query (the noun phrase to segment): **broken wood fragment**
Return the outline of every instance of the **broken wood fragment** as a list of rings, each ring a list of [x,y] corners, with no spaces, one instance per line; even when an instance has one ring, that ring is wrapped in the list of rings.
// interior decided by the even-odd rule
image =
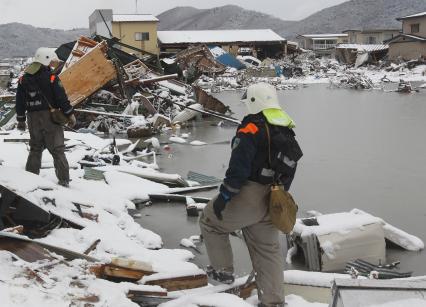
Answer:
[[[145,283],[147,285],[155,285],[160,286],[168,291],[174,291],[192,289],[207,286],[208,282],[207,275],[203,274],[195,275],[186,276],[171,278],[154,280],[150,280]]]
[[[227,293],[236,295],[243,299],[247,299],[248,298],[252,295],[252,291],[256,289],[256,285],[255,282],[252,282],[247,285],[242,285],[234,287],[233,287],[224,291],[224,293]]]
[[[142,296],[154,296],[163,297],[167,296],[167,291],[147,291],[133,290],[129,290],[127,297],[132,300]]]
[[[95,250],[98,245],[101,241],[102,240],[98,239],[96,241],[89,246],[89,248],[87,248],[84,252],[85,255],[88,255],[91,251]]]

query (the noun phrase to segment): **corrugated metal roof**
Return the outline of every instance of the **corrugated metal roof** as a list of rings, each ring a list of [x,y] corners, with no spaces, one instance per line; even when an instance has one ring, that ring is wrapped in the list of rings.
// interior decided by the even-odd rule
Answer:
[[[154,15],[150,14],[114,14],[113,17],[113,22],[158,22],[159,20]]]
[[[357,49],[358,51],[362,51],[371,52],[376,51],[385,50],[389,48],[389,45],[377,44],[340,44],[336,46],[336,49]]]
[[[410,15],[403,17],[397,18],[397,20],[401,20],[410,18],[421,17],[426,16],[426,11],[424,12],[419,13],[411,15]]]
[[[206,43],[204,44],[214,43],[249,42],[283,42],[286,40],[270,29],[257,29],[255,30],[209,30],[187,31],[158,31],[158,38],[161,43],[165,44],[188,43],[194,44],[197,43]]]

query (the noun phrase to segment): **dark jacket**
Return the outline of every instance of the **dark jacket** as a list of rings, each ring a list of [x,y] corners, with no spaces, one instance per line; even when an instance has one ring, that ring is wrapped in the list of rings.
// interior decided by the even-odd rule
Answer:
[[[26,112],[30,112],[46,110],[50,110],[49,103],[52,108],[61,109],[66,116],[73,114],[73,107],[71,106],[65,91],[59,79],[59,77],[51,73],[50,69],[45,66],[41,65],[37,68],[26,72],[20,79],[18,85],[16,97],[16,105],[17,121],[22,122],[26,121]]]
[[[221,187],[221,193],[226,194],[228,199],[239,192],[241,188],[248,180],[264,184],[270,184],[279,179],[280,183],[284,185],[285,189],[288,190],[294,177],[294,173],[284,176],[277,176],[275,174],[270,174],[268,170],[273,169],[269,162],[269,146],[266,125],[268,125],[271,136],[277,131],[283,130],[293,132],[289,129],[284,127],[274,126],[268,124],[263,114],[258,112],[258,114],[246,116],[237,130],[236,136],[232,139],[232,152],[228,169],[227,169],[223,185]],[[274,148],[271,148],[272,156],[274,155]]]

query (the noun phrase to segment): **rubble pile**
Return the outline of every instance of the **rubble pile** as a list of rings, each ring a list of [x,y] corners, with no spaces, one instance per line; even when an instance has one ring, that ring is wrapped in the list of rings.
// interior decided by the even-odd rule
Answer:
[[[340,75],[336,77],[330,78],[330,88],[340,88],[361,89],[372,89],[375,87],[371,79],[370,79],[363,74],[355,72],[351,72],[349,71],[344,74]]]

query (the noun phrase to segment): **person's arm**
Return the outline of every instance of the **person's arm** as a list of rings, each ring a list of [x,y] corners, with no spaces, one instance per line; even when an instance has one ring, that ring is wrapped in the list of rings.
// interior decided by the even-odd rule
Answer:
[[[51,76],[51,81],[52,89],[54,97],[56,104],[62,111],[66,116],[71,116],[74,112],[73,108],[70,103],[64,88],[58,76],[54,75]]]
[[[17,117],[17,121],[20,122],[25,122],[26,120],[26,104],[25,100],[24,89],[20,82],[17,87],[16,100],[16,106],[15,106]]]

